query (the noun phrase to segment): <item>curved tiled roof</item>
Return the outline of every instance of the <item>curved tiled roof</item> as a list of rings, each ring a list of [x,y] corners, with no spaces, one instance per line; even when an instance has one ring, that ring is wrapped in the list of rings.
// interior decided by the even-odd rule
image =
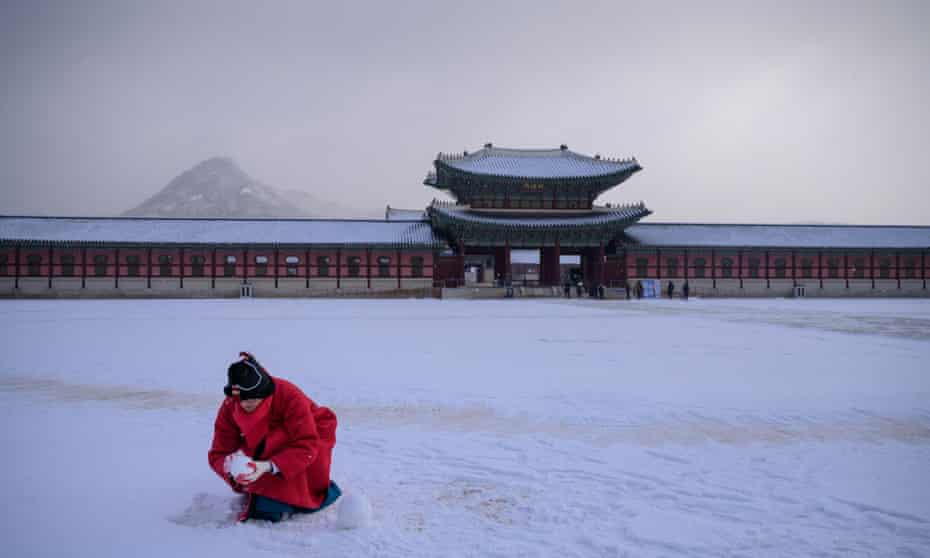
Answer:
[[[566,148],[552,149],[512,149],[487,146],[471,154],[438,154],[436,162],[460,171],[475,174],[502,177],[555,179],[564,178],[585,178],[609,176],[627,172],[631,173],[642,169],[635,158],[620,160],[586,156],[571,151]]]
[[[592,212],[579,215],[569,215],[538,217],[504,216],[493,216],[471,212],[468,207],[448,202],[435,201],[428,207],[428,211],[431,215],[435,213],[449,220],[464,223],[509,228],[521,228],[532,229],[555,228],[563,229],[568,228],[588,227],[621,223],[632,223],[652,213],[642,203],[606,208],[599,208]]]
[[[930,249],[930,227],[922,226],[802,225],[709,224],[665,223],[637,223],[624,230],[628,241],[645,246],[731,248],[751,247],[760,248],[886,249]]]
[[[192,245],[255,244],[278,245],[308,244],[329,245],[386,245],[400,247],[442,247],[446,244],[434,234],[428,222],[420,220],[414,221],[262,219],[199,219],[0,217],[0,242],[52,244],[175,244]]]

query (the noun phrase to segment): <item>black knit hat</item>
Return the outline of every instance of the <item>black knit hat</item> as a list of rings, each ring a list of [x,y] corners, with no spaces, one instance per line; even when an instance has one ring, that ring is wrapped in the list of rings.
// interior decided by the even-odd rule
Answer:
[[[232,396],[234,388],[238,390],[239,399],[255,399],[269,397],[274,391],[274,384],[270,376],[254,358],[249,355],[244,358],[231,364],[228,369],[228,382],[224,389],[225,396]]]

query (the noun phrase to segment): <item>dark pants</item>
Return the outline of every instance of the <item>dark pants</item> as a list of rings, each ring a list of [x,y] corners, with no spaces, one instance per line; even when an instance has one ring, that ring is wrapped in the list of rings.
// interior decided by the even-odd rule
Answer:
[[[341,494],[341,490],[336,483],[331,481],[326,497],[320,507],[313,509],[302,508],[295,506],[270,498],[258,495],[254,495],[251,500],[249,511],[247,518],[265,520],[273,522],[278,522],[294,514],[306,514],[318,512],[332,504]]]

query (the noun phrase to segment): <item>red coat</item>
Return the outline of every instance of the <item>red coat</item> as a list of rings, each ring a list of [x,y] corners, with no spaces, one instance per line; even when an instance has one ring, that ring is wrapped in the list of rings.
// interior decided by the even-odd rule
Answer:
[[[276,474],[267,473],[246,488],[246,492],[264,496],[299,507],[312,509],[320,506],[326,496],[330,481],[330,467],[337,423],[336,415],[328,408],[319,406],[293,384],[280,378],[273,378],[275,389],[271,404],[265,448],[259,459],[272,461],[280,471]],[[252,456],[243,436],[233,417],[233,410],[239,403],[238,397],[227,397],[220,406],[216,420],[212,445],[208,455],[209,464],[220,477],[227,481],[223,468],[224,458],[239,449]]]

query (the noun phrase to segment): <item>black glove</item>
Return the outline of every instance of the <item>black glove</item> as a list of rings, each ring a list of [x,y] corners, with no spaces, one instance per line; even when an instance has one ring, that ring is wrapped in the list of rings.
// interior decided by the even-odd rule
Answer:
[[[227,474],[227,480],[231,487],[235,492],[240,493],[244,491],[242,486],[236,482],[234,478],[231,474]]]

